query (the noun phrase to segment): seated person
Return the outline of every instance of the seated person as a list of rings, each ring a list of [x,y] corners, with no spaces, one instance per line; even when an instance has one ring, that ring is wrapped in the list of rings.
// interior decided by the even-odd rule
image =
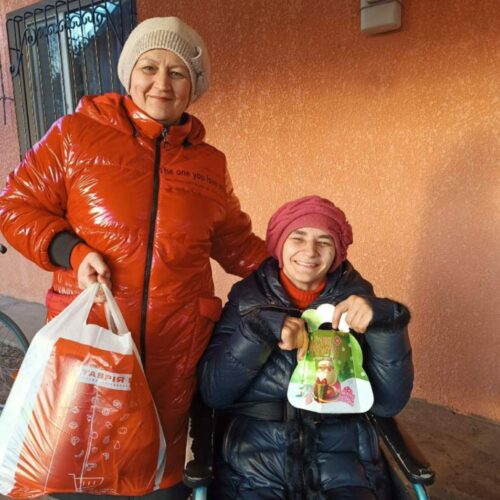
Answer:
[[[372,385],[375,401],[371,411],[380,416],[393,416],[403,408],[410,396],[413,380],[411,350],[406,327],[410,315],[405,306],[391,300],[377,298],[370,283],[363,279],[346,259],[348,246],[352,243],[352,230],[343,212],[328,200],[315,196],[308,196],[285,204],[270,218],[266,241],[271,256],[252,275],[234,285],[212,339],[199,365],[199,378],[202,397],[209,406],[223,410],[222,425],[216,445],[212,498],[219,500],[238,499],[359,499],[390,498],[390,484],[379,449],[376,432],[361,414],[344,415],[320,414],[293,408],[287,401],[287,387],[297,362],[307,351],[308,333],[300,316],[303,310],[327,303],[337,305],[331,324],[337,329],[341,313],[345,312],[348,325],[356,335],[363,349],[364,367]]]

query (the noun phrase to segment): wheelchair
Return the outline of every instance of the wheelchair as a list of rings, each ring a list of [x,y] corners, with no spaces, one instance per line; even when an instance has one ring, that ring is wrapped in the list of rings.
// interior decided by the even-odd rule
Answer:
[[[378,417],[368,412],[366,417],[374,427],[379,437],[379,442],[387,464],[392,483],[393,495],[394,500],[407,500],[411,499],[424,500],[429,498],[425,487],[433,484],[435,475],[429,463],[411,437],[402,427],[395,418],[386,418]],[[212,467],[213,441],[215,425],[215,413],[202,402],[200,395],[196,393],[191,406],[189,424],[189,435],[186,453],[186,460],[184,472],[184,484],[193,490],[191,500],[207,500],[207,488],[212,479]]]

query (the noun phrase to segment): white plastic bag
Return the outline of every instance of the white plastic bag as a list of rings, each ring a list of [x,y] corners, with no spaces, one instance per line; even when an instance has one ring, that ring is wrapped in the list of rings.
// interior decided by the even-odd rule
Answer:
[[[86,322],[99,287],[97,283],[82,292],[70,305],[36,334],[29,348],[0,418],[0,493],[17,498],[35,497],[56,492],[78,492],[132,496],[142,495],[159,488],[165,464],[165,441],[154,402],[130,333],[110,291],[104,286],[107,310],[118,333]]]

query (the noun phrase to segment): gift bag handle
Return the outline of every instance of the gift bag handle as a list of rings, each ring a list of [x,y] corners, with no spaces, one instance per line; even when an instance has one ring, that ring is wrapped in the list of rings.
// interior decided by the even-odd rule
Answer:
[[[323,303],[315,309],[309,309],[304,312],[301,317],[306,320],[309,330],[314,330],[323,324],[327,323],[331,324],[335,309],[335,305],[328,303]],[[341,315],[338,327],[338,331],[346,333],[350,332],[349,326],[346,321],[347,313],[345,312]]]

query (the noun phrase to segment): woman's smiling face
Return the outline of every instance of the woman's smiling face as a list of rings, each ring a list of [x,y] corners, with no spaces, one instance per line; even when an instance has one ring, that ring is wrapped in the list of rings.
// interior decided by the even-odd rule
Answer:
[[[155,49],[146,52],[141,55],[133,69],[130,82],[130,95],[135,104],[144,111],[152,118],[164,125],[169,125],[178,123],[182,115],[187,108],[190,101],[191,83],[188,68],[178,56],[169,50],[161,49]]]
[[[282,255],[283,271],[296,287],[303,290],[314,290],[322,283],[334,261],[336,253],[334,241],[330,235],[323,230],[310,227],[305,227],[295,230],[289,234],[283,246]]]

